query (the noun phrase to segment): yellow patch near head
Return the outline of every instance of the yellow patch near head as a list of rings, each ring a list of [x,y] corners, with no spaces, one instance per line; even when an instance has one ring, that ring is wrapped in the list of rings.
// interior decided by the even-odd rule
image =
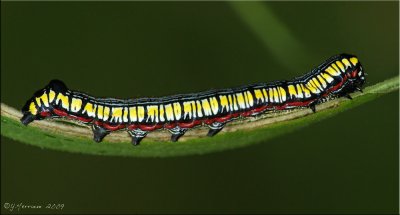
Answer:
[[[49,95],[49,102],[52,102],[54,100],[55,96],[55,92],[52,90],[50,90]]]
[[[35,99],[37,104],[38,104],[39,108],[41,106],[41,102],[40,97],[36,97]]]
[[[36,115],[37,113],[37,109],[35,104],[36,103],[32,101],[29,106],[29,110],[32,115]]]
[[[358,61],[359,60],[355,57],[351,57],[353,58],[350,58],[351,63],[355,66],[357,65]]]
[[[43,93],[41,96],[36,98],[36,103],[37,101],[38,106],[42,106],[41,105],[42,102],[45,107],[49,107],[48,97],[46,93]]]

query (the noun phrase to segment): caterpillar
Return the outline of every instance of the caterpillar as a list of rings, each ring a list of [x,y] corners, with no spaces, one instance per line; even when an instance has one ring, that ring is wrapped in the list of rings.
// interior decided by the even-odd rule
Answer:
[[[357,57],[349,54],[341,54],[332,57],[308,73],[288,81],[277,81],[269,83],[252,84],[235,88],[219,90],[212,90],[204,92],[155,98],[120,99],[110,98],[96,98],[81,92],[69,90],[63,82],[58,80],[53,80],[45,87],[35,93],[33,97],[28,100],[22,109],[23,116],[20,120],[25,126],[35,120],[64,117],[82,122],[91,126],[94,135],[93,140],[100,143],[104,137],[113,131],[126,130],[132,138],[132,144],[136,146],[149,132],[160,129],[167,129],[171,134],[171,141],[176,141],[190,129],[195,127],[204,125],[210,127],[207,136],[215,136],[229,122],[235,119],[246,117],[252,117],[272,111],[278,111],[299,108],[311,108],[315,112],[315,105],[332,98],[345,97],[351,98],[349,94],[357,90],[362,92],[362,87],[365,82],[365,74]]]

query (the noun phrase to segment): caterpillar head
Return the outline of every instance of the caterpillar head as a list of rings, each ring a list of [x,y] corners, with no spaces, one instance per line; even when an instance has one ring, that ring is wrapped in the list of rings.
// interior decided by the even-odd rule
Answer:
[[[357,63],[355,69],[349,73],[348,74],[349,79],[351,80],[354,86],[355,87],[361,89],[365,83],[365,73],[363,68],[359,62],[357,60]]]
[[[338,59],[334,59],[334,63],[331,61],[329,66],[331,70],[329,71],[337,71],[338,77],[340,74],[340,79],[336,80],[341,82],[335,84],[332,94],[339,96],[339,97],[346,96],[356,91],[361,91],[366,80],[364,71],[362,66],[357,57],[353,55],[347,54],[341,54]]]
[[[355,56],[354,56],[350,58],[351,63],[354,65],[354,68],[353,68],[346,73],[348,74],[346,74],[350,83],[349,86],[352,89],[348,89],[352,92],[356,91],[357,90],[361,90],[366,81],[366,75],[364,71],[362,66],[358,60]]]
[[[24,125],[28,125],[30,123],[35,120],[40,120],[45,118],[51,115],[52,109],[52,102],[57,92],[62,92],[67,91],[67,88],[63,82],[58,80],[53,80],[45,87],[35,92],[33,96],[26,102],[21,111],[22,111],[23,116],[20,120]]]

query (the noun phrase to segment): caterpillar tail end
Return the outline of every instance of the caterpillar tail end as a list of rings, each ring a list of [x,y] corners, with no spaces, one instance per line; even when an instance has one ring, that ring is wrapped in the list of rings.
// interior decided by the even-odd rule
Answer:
[[[23,125],[27,126],[27,125],[35,120],[35,116],[29,113],[25,113],[27,114],[24,114],[22,118],[20,120]]]

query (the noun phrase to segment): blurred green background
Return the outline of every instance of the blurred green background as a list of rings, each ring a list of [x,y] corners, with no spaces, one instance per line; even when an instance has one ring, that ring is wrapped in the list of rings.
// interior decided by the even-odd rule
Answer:
[[[399,71],[399,2],[217,2],[85,2],[1,2],[1,101],[19,109],[33,92],[44,86],[53,78],[61,79],[71,88],[98,96],[127,98],[158,96],[237,86],[244,84],[288,79],[305,73],[332,55],[344,52],[356,54],[364,65],[369,85],[397,75]],[[239,149],[205,155],[170,158],[128,158],[93,156],[46,150],[20,143],[1,136],[1,212],[7,213],[3,206],[5,202],[33,204],[64,203],[64,211],[38,210],[22,210],[23,213],[279,213],[398,213],[399,92],[387,95],[367,104],[271,141]]]

